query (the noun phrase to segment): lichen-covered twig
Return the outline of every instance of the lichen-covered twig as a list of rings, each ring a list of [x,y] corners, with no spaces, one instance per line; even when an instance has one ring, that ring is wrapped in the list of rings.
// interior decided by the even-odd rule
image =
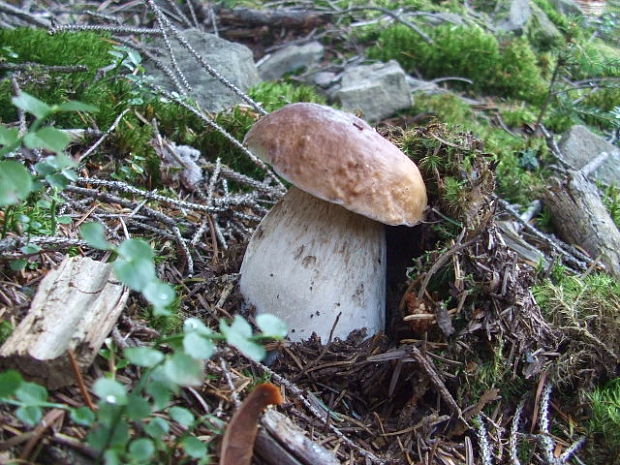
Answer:
[[[562,255],[566,261],[581,270],[585,270],[593,264],[593,260],[581,252],[574,250],[569,250],[569,246],[560,243],[560,241],[549,236],[543,233],[530,224],[529,222],[522,220],[520,214],[506,201],[502,199],[495,194],[491,195],[500,205],[505,211],[511,214],[517,222],[518,222],[531,234],[548,245],[554,250]]]
[[[79,158],[80,162],[85,159],[92,154],[101,143],[114,131],[120,122],[123,117],[130,109],[125,109],[119,114],[112,124],[99,139],[84,152]]]

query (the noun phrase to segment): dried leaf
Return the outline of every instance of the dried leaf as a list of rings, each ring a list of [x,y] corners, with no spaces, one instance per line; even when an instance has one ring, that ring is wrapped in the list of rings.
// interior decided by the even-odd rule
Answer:
[[[281,404],[283,401],[279,388],[270,383],[265,383],[257,386],[240,405],[237,409],[227,427],[223,440],[220,461],[220,465],[250,465],[253,453],[254,442],[257,434],[258,422],[259,417],[262,412],[268,405],[275,404]]]

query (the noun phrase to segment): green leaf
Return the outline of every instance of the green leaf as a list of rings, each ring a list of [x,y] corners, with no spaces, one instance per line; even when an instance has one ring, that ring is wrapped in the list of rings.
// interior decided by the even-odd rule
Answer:
[[[203,379],[203,368],[201,363],[197,360],[182,352],[177,352],[164,363],[164,371],[167,377],[170,381],[182,386],[201,386]]]
[[[11,160],[0,161],[0,207],[12,205],[26,199],[33,189],[32,177],[21,163]]]
[[[129,454],[133,460],[141,462],[146,461],[154,455],[155,451],[155,446],[152,440],[145,438],[141,438],[133,441],[129,444]]]
[[[186,436],[182,439],[181,444],[188,456],[192,458],[197,459],[204,457],[207,453],[207,445],[194,436]]]
[[[286,336],[288,331],[286,323],[282,320],[275,316],[270,314],[261,314],[256,316],[256,323],[261,331],[263,336],[270,337],[276,339],[281,339]]]
[[[88,244],[90,246],[96,249],[105,250],[109,250],[113,248],[112,244],[108,242],[105,238],[105,229],[102,224],[93,222],[81,224],[80,231],[80,235]]]
[[[10,370],[0,373],[0,397],[7,397],[12,396],[19,387],[23,381],[23,379],[20,373],[14,370]]]
[[[264,347],[250,340],[252,336],[252,329],[248,322],[240,316],[236,315],[231,326],[228,326],[226,322],[222,320],[220,322],[220,329],[226,338],[227,343],[235,347],[243,353],[243,354],[256,361],[262,360],[266,356],[266,351]]]
[[[241,336],[248,338],[252,337],[252,329],[250,325],[244,318],[236,314],[230,327],[224,320],[220,320],[220,330],[226,337],[228,333],[235,333]]]
[[[21,406],[14,412],[18,419],[27,425],[32,426],[36,425],[42,419],[43,413],[41,407],[31,406]]]
[[[165,407],[170,401],[173,395],[173,391],[167,383],[160,381],[153,380],[146,385],[145,389],[148,394],[152,396],[154,404],[154,409],[161,409]]]
[[[156,439],[160,438],[163,436],[168,434],[170,428],[168,422],[162,418],[158,417],[154,417],[145,427],[145,430],[148,435]]]
[[[71,217],[67,215],[61,215],[56,218],[56,222],[59,224],[67,225],[72,223],[72,221],[73,221]]]
[[[125,386],[115,380],[108,378],[100,378],[93,384],[93,390],[96,395],[105,402],[114,405],[127,405],[127,392]]]
[[[126,409],[128,418],[133,421],[139,421],[143,419],[148,417],[151,413],[151,406],[148,401],[148,400],[142,397],[135,394],[130,394],[128,397],[128,401]]]
[[[59,154],[63,153],[70,141],[69,135],[62,131],[52,127],[45,127],[34,132],[30,132],[25,135],[23,141],[26,146],[31,149],[41,148]]]
[[[146,285],[142,292],[147,301],[156,307],[165,308],[174,302],[175,296],[175,292],[172,286],[157,279],[150,282]]]
[[[18,141],[19,137],[18,128],[8,128],[4,126],[0,126],[0,146],[12,146]]]
[[[144,241],[140,239],[130,239],[125,241],[120,245],[118,250],[119,256],[126,260],[145,260],[152,261],[154,258],[154,253],[150,246]]]
[[[97,112],[99,111],[98,107],[81,102],[77,101],[68,101],[59,105],[53,106],[54,110],[58,111],[67,112],[71,112],[75,111],[76,112],[80,111],[89,112]]]
[[[157,280],[153,261],[154,255],[152,250],[148,244],[142,240],[138,239],[130,239],[122,242],[118,249],[119,257],[114,263],[114,268],[118,278],[130,288],[137,291],[142,291],[152,282]]]
[[[25,254],[34,254],[40,252],[42,249],[38,245],[34,244],[28,244],[20,248],[20,251]]]
[[[24,403],[26,405],[37,405],[43,402],[46,402],[48,397],[48,392],[46,388],[42,386],[35,383],[29,382],[22,382],[18,388],[15,393],[17,399]]]
[[[134,347],[132,348],[128,348],[124,350],[124,354],[130,363],[143,367],[152,367],[161,362],[164,358],[164,354],[161,352],[155,349],[147,347]]]
[[[103,455],[104,459],[104,465],[123,465],[123,463],[121,459],[119,451],[113,450],[114,449],[109,449],[105,451]]]
[[[193,318],[187,318],[184,322],[183,328],[185,333],[195,332],[203,336],[209,336],[213,334],[213,331],[205,325],[203,321],[197,318],[191,317]]]
[[[215,346],[213,342],[196,332],[190,332],[185,335],[183,339],[183,346],[185,353],[196,359],[209,359],[215,351]]]
[[[45,176],[45,179],[50,186],[55,188],[60,191],[64,190],[67,186],[69,182],[68,181],[67,177],[59,173],[55,173],[57,174],[53,174]]]
[[[113,265],[116,274],[119,280],[135,291],[141,291],[145,289],[147,285],[151,283],[155,278],[155,267],[153,262],[148,260],[133,260],[129,261],[120,259],[117,259]]]
[[[29,113],[33,114],[36,118],[41,119],[47,116],[52,113],[52,108],[44,102],[31,95],[21,91],[18,96],[12,98],[12,103],[17,107]]]
[[[12,271],[19,271],[24,270],[28,263],[28,261],[24,259],[17,259],[10,262],[9,266]]]
[[[193,414],[189,410],[185,408],[175,406],[170,408],[168,412],[171,418],[178,423],[188,429],[193,423],[195,419]]]
[[[93,411],[92,411],[87,407],[79,407],[81,408],[70,409],[70,417],[72,421],[80,425],[84,426],[88,426],[92,425],[95,419],[95,415]]]

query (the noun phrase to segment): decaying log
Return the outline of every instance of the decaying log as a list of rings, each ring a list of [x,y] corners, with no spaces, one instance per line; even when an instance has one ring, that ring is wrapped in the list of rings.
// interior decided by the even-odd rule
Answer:
[[[314,465],[318,464],[325,465],[340,465],[340,461],[329,451],[322,446],[308,438],[302,429],[297,426],[283,414],[272,409],[265,412],[262,418],[261,423],[264,429],[259,436],[255,445],[255,452],[270,464],[279,465]]]
[[[49,272],[40,284],[27,315],[0,349],[0,369],[16,369],[29,379],[39,382],[52,389],[71,384],[74,378],[67,350],[73,350],[80,368],[89,366],[115,323],[126,303],[129,291],[114,277],[111,265],[81,257],[65,258],[58,268]]]
[[[608,272],[616,276],[620,276],[620,233],[602,202],[597,187],[586,178],[588,170],[575,171],[569,169],[564,179],[553,178],[548,189],[545,193],[544,200],[551,213],[553,223],[563,240],[579,246],[604,265]]]

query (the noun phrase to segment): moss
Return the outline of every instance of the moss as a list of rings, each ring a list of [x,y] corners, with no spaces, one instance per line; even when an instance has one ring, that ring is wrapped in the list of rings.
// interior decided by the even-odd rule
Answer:
[[[571,40],[581,39],[584,35],[583,18],[566,16],[559,12],[557,10],[548,0],[534,0],[534,3],[546,14],[549,19],[558,29],[563,34],[566,39]]]
[[[376,45],[367,50],[370,57],[384,61],[395,58],[409,72],[419,71],[425,78],[433,78],[443,76],[459,76],[474,80],[472,89],[484,93],[516,98],[539,103],[544,96],[545,83],[536,64],[537,59],[526,40],[522,39],[509,40],[500,44],[494,36],[475,26],[457,26],[444,24],[427,30],[435,43],[429,44],[409,28],[403,25],[397,25],[388,28],[380,34]]]
[[[620,378],[616,378],[605,385],[605,386],[595,390],[589,396],[590,406],[592,413],[588,426],[589,434],[596,439],[596,443],[602,445],[609,458],[620,456]],[[597,451],[597,455],[601,455],[601,451]]]
[[[109,52],[114,45],[104,35],[87,32],[69,32],[50,35],[44,30],[19,28],[10,30],[0,28],[0,43],[4,44],[0,51],[0,59],[12,63],[37,63],[45,65],[70,66],[81,65],[87,67],[86,71],[70,72],[52,72],[39,67],[34,67],[29,71],[22,85],[23,90],[49,103],[61,103],[67,100],[78,100],[98,106],[103,110],[101,115],[108,115],[113,111],[113,107],[128,87],[124,82],[111,79],[95,80],[95,75],[100,69],[113,63],[113,59]],[[10,104],[11,84],[5,77],[0,83],[0,121],[13,121],[17,118],[15,108]],[[57,121],[69,127],[85,127],[78,114],[67,113],[58,116]]]
[[[620,188],[614,185],[606,187],[599,186],[602,193],[602,199],[614,222],[620,230]]]
[[[512,202],[526,204],[531,200],[532,194],[541,189],[544,183],[545,170],[535,165],[540,163],[532,164],[532,159],[537,162],[545,160],[548,156],[548,152],[543,140],[537,139],[526,140],[516,135],[512,135],[501,129],[491,126],[486,119],[477,117],[470,107],[457,97],[450,94],[421,96],[415,98],[413,113],[429,112],[436,116],[437,120],[445,124],[450,133],[458,134],[463,131],[469,131],[477,138],[485,142],[480,144],[482,148],[497,164],[496,169],[498,194]],[[523,118],[531,118],[528,122],[535,118],[532,108],[523,104],[517,115]]]
[[[503,120],[506,125],[511,128],[518,128],[525,124],[530,124],[535,122],[537,117],[537,112],[535,108],[522,102],[517,104],[506,104],[500,106],[500,113]]]

